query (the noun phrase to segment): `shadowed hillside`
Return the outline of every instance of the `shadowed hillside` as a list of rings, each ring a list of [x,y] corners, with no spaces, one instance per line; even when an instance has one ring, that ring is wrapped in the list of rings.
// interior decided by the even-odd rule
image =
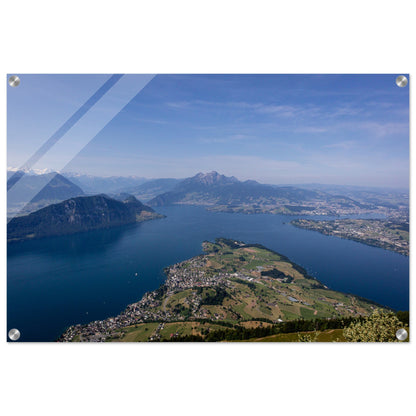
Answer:
[[[50,205],[28,215],[14,218],[8,223],[8,241],[13,241],[74,233],[116,226],[154,219],[163,217],[151,208],[143,204],[131,195],[122,201],[117,200],[104,195],[72,198],[57,204]]]

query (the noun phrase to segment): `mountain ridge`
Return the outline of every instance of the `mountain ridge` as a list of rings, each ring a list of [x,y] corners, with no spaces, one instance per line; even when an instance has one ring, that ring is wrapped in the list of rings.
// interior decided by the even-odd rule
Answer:
[[[27,190],[33,190],[40,189],[29,202],[37,202],[41,200],[48,200],[67,199],[76,196],[84,195],[84,190],[64,176],[56,172],[34,175],[27,174],[23,171],[18,171],[8,178],[7,185],[7,189],[8,191],[18,184],[20,188],[18,195],[23,201],[27,196]]]
[[[132,196],[123,200],[116,200],[104,194],[99,195],[75,197],[56,204],[49,205],[25,216],[16,217],[9,221],[7,228],[8,234],[8,242],[69,234],[129,224],[163,217],[151,208],[143,204]]]
[[[230,212],[257,213],[303,214],[320,213],[331,214],[330,210],[324,210],[323,207],[329,203],[333,205],[334,210],[346,208],[353,209],[361,209],[364,205],[347,197],[331,195],[321,191],[304,189],[291,186],[277,186],[262,184],[253,180],[241,181],[234,177],[228,177],[213,171],[205,174],[199,173],[178,183],[172,190],[159,195],[147,202],[153,207],[176,204],[201,205],[207,206],[211,210]]]
[[[64,172],[61,174],[83,189],[87,193],[95,194],[100,193],[120,192],[121,190],[140,185],[148,181],[145,177],[131,176],[98,176],[83,174],[79,174],[72,172]]]
[[[34,175],[20,171],[12,172],[8,171],[7,189],[8,193],[7,205],[8,215],[20,215],[30,213],[53,203],[57,203],[75,197],[85,195],[84,190],[62,175],[55,172]]]

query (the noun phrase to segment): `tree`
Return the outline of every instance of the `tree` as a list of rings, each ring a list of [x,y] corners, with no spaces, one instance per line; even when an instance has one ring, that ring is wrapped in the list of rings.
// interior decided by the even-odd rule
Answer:
[[[317,342],[318,337],[319,333],[316,331],[314,331],[314,335],[313,336],[310,334],[306,334],[298,333],[298,342]]]
[[[345,328],[343,332],[345,339],[349,342],[398,342],[396,335],[397,330],[403,327],[403,323],[398,319],[396,315],[391,312],[383,312],[377,309],[373,313],[373,314],[361,321],[351,323],[349,327]]]
[[[409,326],[409,311],[400,311],[396,312],[396,315],[400,321],[404,323],[407,326]]]

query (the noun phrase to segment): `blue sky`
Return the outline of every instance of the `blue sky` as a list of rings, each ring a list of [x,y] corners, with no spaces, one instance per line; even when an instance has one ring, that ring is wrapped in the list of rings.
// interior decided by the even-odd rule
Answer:
[[[396,74],[390,75],[158,75],[66,166],[65,170],[105,176],[132,175],[146,177],[187,177],[202,171],[214,170],[243,179],[254,179],[264,183],[285,184],[316,183],[399,187],[409,187],[409,89],[396,87]],[[94,92],[108,79],[109,75],[21,75],[21,86],[8,91],[8,166],[19,166]]]

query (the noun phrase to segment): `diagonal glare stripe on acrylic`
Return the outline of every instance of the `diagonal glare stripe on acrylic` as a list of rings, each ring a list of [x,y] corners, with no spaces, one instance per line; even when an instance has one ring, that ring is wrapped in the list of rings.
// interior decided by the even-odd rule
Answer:
[[[59,140],[31,167],[34,169],[40,169],[46,167],[56,172],[60,171],[93,139],[128,105],[153,78],[156,75],[124,75],[110,90]],[[7,193],[8,215],[8,221],[18,214],[41,190],[48,183],[42,183],[35,187],[30,189],[24,186],[25,178],[15,184]],[[24,200],[23,202],[21,196],[24,193]],[[51,176],[47,182],[49,183],[52,178]]]
[[[75,113],[38,149],[19,169],[19,171],[24,171],[32,168],[35,163],[39,161],[42,156],[76,124],[106,93],[120,80],[123,75],[119,75],[115,74],[110,77]],[[8,181],[7,188],[8,190],[14,186],[22,177],[17,171]]]

